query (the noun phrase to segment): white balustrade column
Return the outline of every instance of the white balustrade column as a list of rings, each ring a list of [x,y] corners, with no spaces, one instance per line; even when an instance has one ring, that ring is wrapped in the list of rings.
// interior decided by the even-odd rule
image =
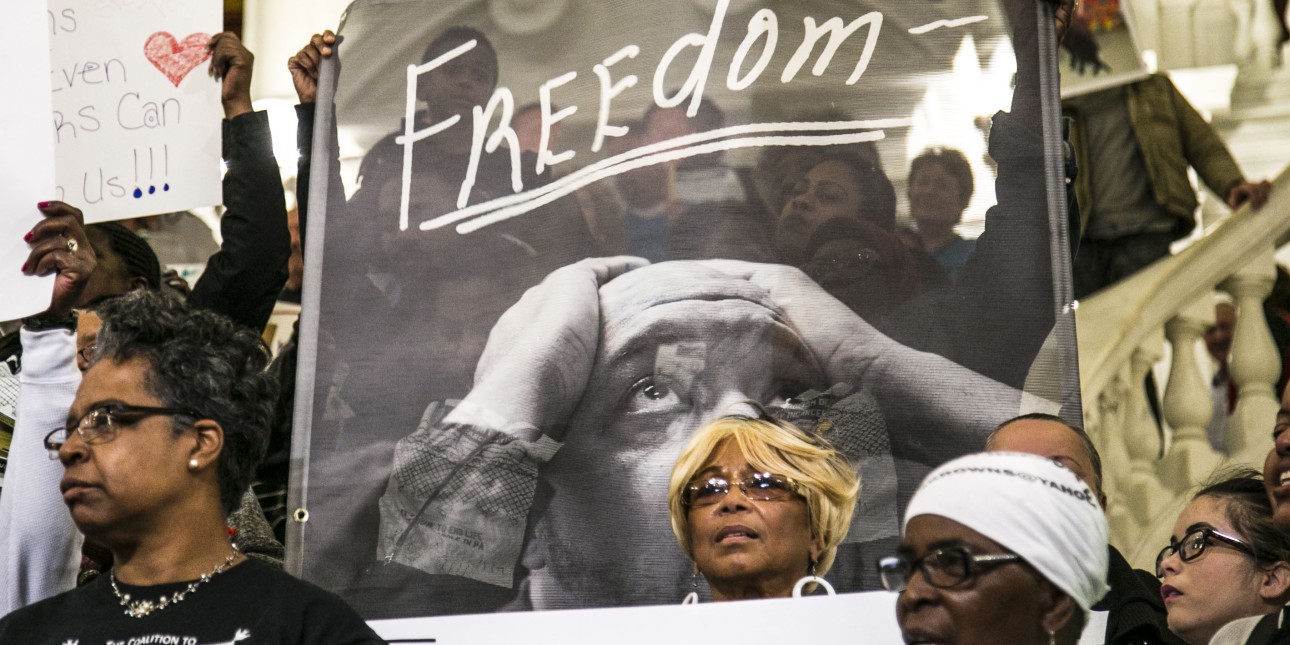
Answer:
[[[1161,35],[1159,42],[1159,57],[1161,69],[1188,67],[1194,66],[1195,50],[1194,52],[1193,14],[1196,3],[1191,0],[1158,0],[1158,28]]]
[[[1211,397],[1196,360],[1196,346],[1214,319],[1212,304],[1208,297],[1188,306],[1166,323],[1165,333],[1172,349],[1172,364],[1163,403],[1164,415],[1173,430],[1172,442],[1160,465],[1161,483],[1175,493],[1180,493],[1205,480],[1221,462],[1222,458],[1209,444],[1206,428],[1213,414]]]
[[[1135,530],[1134,535],[1140,534],[1148,522],[1158,514],[1172,496],[1162,483],[1157,468],[1161,460],[1162,437],[1150,410],[1142,383],[1154,364],[1160,359],[1163,352],[1163,337],[1158,333],[1134,353],[1131,364],[1131,380],[1137,387],[1126,419],[1124,443],[1130,459],[1130,470],[1123,493],[1134,509]]]
[[[1229,374],[1237,388],[1238,400],[1227,426],[1226,443],[1229,460],[1234,463],[1249,464],[1259,468],[1271,445],[1269,437],[1279,406],[1279,398],[1273,389],[1280,374],[1281,362],[1264,314],[1263,302],[1271,291],[1276,275],[1272,246],[1255,251],[1255,259],[1219,285],[1221,289],[1231,294],[1237,307],[1237,317],[1229,358]]]

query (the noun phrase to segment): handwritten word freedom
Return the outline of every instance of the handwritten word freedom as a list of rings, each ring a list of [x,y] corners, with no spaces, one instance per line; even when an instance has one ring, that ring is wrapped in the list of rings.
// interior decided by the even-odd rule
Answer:
[[[497,87],[486,106],[473,106],[471,156],[456,202],[457,210],[420,223],[420,230],[432,230],[455,224],[461,235],[527,213],[594,182],[638,168],[704,154],[740,148],[771,146],[824,146],[882,140],[885,128],[908,126],[908,119],[799,123],[759,123],[733,126],[671,139],[610,157],[535,189],[523,191],[519,139],[511,124],[515,108],[514,95],[508,87]],[[661,57],[653,75],[652,99],[659,108],[675,108],[688,102],[687,115],[698,114],[730,0],[718,0],[707,33],[689,33],[678,38]],[[866,71],[878,43],[884,15],[873,10],[847,23],[837,16],[818,24],[812,16],[804,18],[804,38],[781,72],[780,83],[790,83],[809,61],[819,42],[828,36],[810,71],[815,76],[823,76],[841,45],[866,26],[862,51],[845,84],[854,85]],[[473,39],[425,63],[408,66],[405,129],[395,142],[403,147],[403,161],[399,229],[408,230],[414,144],[459,124],[458,115],[416,130],[417,79],[478,46]],[[749,19],[745,37],[736,50],[726,76],[726,87],[733,91],[743,91],[759,79],[768,67],[778,42],[778,19],[773,10],[762,8]],[[609,68],[641,53],[640,47],[628,44],[592,67],[600,86],[597,120],[590,152],[600,152],[607,138],[627,135],[628,127],[608,123],[613,100],[640,80],[632,74],[615,81]],[[552,113],[552,91],[576,79],[577,72],[571,71],[539,85],[541,128],[536,170],[540,175],[550,166],[568,161],[576,155],[572,149],[557,153],[549,148],[552,126],[578,112],[575,104]],[[505,143],[509,151],[513,195],[467,206],[483,153],[493,154]],[[665,88],[666,75],[676,58],[690,48],[698,48],[698,56],[683,84],[669,96]],[[744,65],[760,42],[760,55],[745,72]],[[498,126],[488,131],[495,118]]]

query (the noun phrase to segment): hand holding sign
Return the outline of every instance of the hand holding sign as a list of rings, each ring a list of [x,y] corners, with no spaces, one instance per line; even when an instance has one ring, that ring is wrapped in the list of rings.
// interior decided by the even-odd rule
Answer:
[[[333,47],[338,41],[338,37],[329,29],[320,34],[314,34],[308,43],[295,55],[288,60],[288,69],[292,76],[294,86],[301,104],[315,103],[319,73],[319,67],[323,58],[330,57],[334,51]]]
[[[60,318],[69,315],[81,296],[97,264],[97,258],[86,236],[82,214],[79,209],[59,201],[38,203],[38,208],[45,217],[23,238],[29,243],[31,250],[23,269],[25,273],[36,275],[57,274],[51,303],[45,314],[53,318]]]
[[[209,73],[211,77],[222,81],[221,98],[224,107],[226,120],[253,111],[250,96],[250,91],[254,56],[242,43],[236,34],[229,32],[223,32],[211,37],[205,48],[210,52],[211,58]]]

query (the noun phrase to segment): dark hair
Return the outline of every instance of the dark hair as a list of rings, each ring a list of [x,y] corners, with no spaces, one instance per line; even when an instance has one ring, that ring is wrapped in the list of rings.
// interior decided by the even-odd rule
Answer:
[[[1080,440],[1087,453],[1093,470],[1093,474],[1098,491],[1103,491],[1103,469],[1102,460],[1098,451],[1090,437],[1085,430],[1056,415],[1044,413],[1028,413],[1010,419],[999,424],[987,438],[985,445],[988,450],[995,440],[998,433],[1005,427],[1015,422],[1029,420],[1048,421],[1062,425],[1074,433]]]
[[[448,28],[437,36],[426,48],[423,53],[422,62],[427,62],[457,46],[472,40],[477,41],[476,48],[487,52],[492,61],[493,75],[492,83],[494,87],[498,81],[498,57],[496,49],[488,38],[480,31],[472,27],[461,25],[457,25]]]
[[[835,161],[847,165],[851,170],[858,183],[860,191],[859,219],[872,223],[889,232],[895,232],[896,195],[893,185],[881,167],[868,159],[842,151],[828,151],[812,168],[829,161]]]
[[[220,499],[226,514],[236,507],[252,481],[256,468],[265,454],[278,386],[266,370],[271,355],[257,334],[221,315],[187,306],[182,300],[156,291],[136,290],[128,294],[106,301],[97,308],[104,323],[97,341],[95,360],[107,358],[118,363],[142,356],[150,366],[145,386],[168,407],[187,409],[221,424],[225,440],[218,464]]]
[[[956,149],[935,147],[922,151],[911,163],[908,182],[912,187],[917,174],[929,164],[934,163],[940,166],[958,182],[961,199],[965,205],[970,198],[974,191],[974,182],[970,166],[964,154]]]
[[[1256,560],[1263,563],[1290,562],[1290,536],[1278,529],[1273,521],[1273,510],[1260,473],[1249,467],[1238,467],[1219,472],[1193,496],[1193,500],[1203,497],[1213,497],[1227,502],[1225,512],[1228,520],[1239,535],[1251,545]]]
[[[161,267],[156,254],[144,239],[118,222],[103,222],[86,226],[87,233],[91,235],[91,244],[98,253],[109,251],[121,259],[122,264],[130,278],[140,277],[145,280],[149,289],[157,290],[161,288]],[[107,249],[99,248],[106,242]],[[101,241],[96,239],[101,235]]]

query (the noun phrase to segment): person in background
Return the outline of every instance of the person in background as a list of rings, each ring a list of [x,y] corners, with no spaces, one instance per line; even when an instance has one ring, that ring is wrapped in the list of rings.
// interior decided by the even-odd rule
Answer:
[[[903,534],[897,554],[880,560],[879,569],[886,589],[901,593],[895,609],[905,643],[952,643],[1026,645],[1076,644],[1091,607],[1107,593],[1107,524],[1094,492],[1067,469],[1035,455],[1014,453],[983,453],[954,459],[928,474],[906,509]]]
[[[1221,451],[1225,449],[1225,432],[1227,420],[1234,410],[1238,393],[1229,371],[1229,360],[1237,314],[1235,305],[1229,301],[1220,301],[1215,304],[1215,322],[1204,332],[1205,347],[1214,364],[1210,388],[1214,411],[1207,429],[1207,433],[1210,444],[1215,450]]]
[[[974,191],[974,183],[971,169],[963,153],[955,149],[931,148],[918,155],[911,163],[908,179],[908,194],[911,215],[917,226],[917,231],[924,250],[935,259],[953,281],[975,247],[975,241],[962,238],[953,230],[960,222]]]
[[[1143,643],[1170,645],[1179,645],[1183,642],[1168,630],[1165,607],[1160,595],[1160,581],[1149,572],[1133,569],[1121,553],[1113,546],[1108,546],[1108,574],[1106,579],[1111,591],[1091,609],[1084,640],[1112,645],[1139,645]],[[1102,483],[1102,460],[1091,439],[1082,429],[1057,416],[1041,413],[1033,413],[1017,417],[1001,424],[985,443],[986,452],[1013,452],[1033,454],[1047,458],[1071,471],[1093,491],[1104,510],[1107,502]]]
[[[1079,169],[1074,185],[1080,212],[1082,236],[1072,269],[1075,298],[1083,298],[1112,284],[1169,255],[1172,242],[1187,235],[1194,227],[1198,201],[1187,174],[1190,166],[1202,181],[1233,210],[1247,202],[1257,210],[1266,202],[1272,186],[1266,181],[1247,181],[1217,132],[1195,109],[1164,74],[1154,74],[1142,80],[1063,100],[1063,113],[1074,120],[1071,139]]]
[[[1277,414],[1272,432],[1273,445],[1265,460],[1262,479],[1265,492],[1271,504],[1273,525],[1284,535],[1290,535],[1290,432],[1286,432],[1290,427],[1290,388],[1282,389],[1281,408]],[[1290,642],[1290,607],[1284,607],[1279,611],[1270,613],[1264,616],[1253,616],[1234,621],[1221,628],[1210,641],[1216,645],[1282,645]]]
[[[1156,559],[1157,575],[1162,579],[1161,594],[1167,608],[1169,629],[1190,645],[1206,645],[1228,622],[1247,617],[1261,617],[1275,612],[1290,599],[1290,535],[1280,531],[1272,521],[1272,510],[1260,476],[1254,470],[1239,470],[1203,487],[1178,516],[1168,544],[1160,552]]]
[[[256,333],[218,315],[187,307],[181,301],[153,291],[139,290],[104,304],[99,310],[104,322],[91,362],[64,423],[45,434],[44,445],[64,467],[59,489],[77,529],[112,552],[115,564],[111,573],[91,583],[15,611],[0,620],[0,642],[69,643],[92,638],[125,641],[166,633],[183,642],[234,642],[254,637],[256,642],[333,643],[381,643],[379,637],[337,597],[241,554],[226,533],[227,516],[243,497],[265,445],[277,383],[264,371],[270,357]]]
[[[919,293],[919,272],[912,255],[895,235],[895,191],[882,169],[863,158],[843,153],[827,154],[797,182],[778,220],[775,236],[775,252],[780,262],[803,270],[832,295],[845,303],[863,317],[881,324],[894,309]]]
[[[753,402],[757,417],[729,416],[718,419],[696,432],[679,455],[671,473],[668,502],[672,529],[681,548],[694,563],[696,593],[699,574],[707,581],[713,601],[784,597],[800,592],[803,580],[812,582],[827,573],[848,530],[860,488],[859,476],[842,454],[821,438],[767,415]]]

